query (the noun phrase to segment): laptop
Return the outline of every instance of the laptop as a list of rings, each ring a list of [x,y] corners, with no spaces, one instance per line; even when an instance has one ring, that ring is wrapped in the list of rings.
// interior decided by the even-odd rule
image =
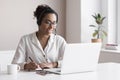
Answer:
[[[97,68],[98,61],[100,53],[101,47],[101,43],[74,43],[72,44],[68,44],[66,45],[64,54],[61,66],[61,68],[45,69],[45,71],[46,71],[59,74],[64,74],[75,73],[86,72],[95,71]]]

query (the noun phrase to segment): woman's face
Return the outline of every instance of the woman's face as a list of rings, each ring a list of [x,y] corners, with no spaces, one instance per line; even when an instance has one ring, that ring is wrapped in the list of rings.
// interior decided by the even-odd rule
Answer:
[[[56,27],[57,23],[56,22],[57,18],[55,14],[51,13],[49,14],[47,14],[43,19],[40,26],[39,25],[39,29],[40,33],[47,35],[51,34],[54,30]]]

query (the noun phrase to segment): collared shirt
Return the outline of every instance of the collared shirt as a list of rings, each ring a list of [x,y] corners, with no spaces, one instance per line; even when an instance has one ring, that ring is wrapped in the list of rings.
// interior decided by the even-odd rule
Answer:
[[[47,44],[44,50],[43,49],[36,35],[36,32],[33,33],[28,35],[23,36],[20,41],[16,50],[16,52],[12,62],[14,64],[19,64],[22,70],[23,68],[25,63],[30,62],[29,56],[30,58],[31,56],[31,58],[35,63],[52,62],[58,62],[58,67],[60,67],[61,62],[63,55],[66,43],[66,42],[61,36],[57,35],[51,34]]]

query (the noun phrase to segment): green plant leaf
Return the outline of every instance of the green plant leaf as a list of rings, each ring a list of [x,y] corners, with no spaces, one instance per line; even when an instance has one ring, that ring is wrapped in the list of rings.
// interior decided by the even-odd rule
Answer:
[[[97,18],[101,19],[101,16],[99,12]]]
[[[94,25],[88,25],[91,27],[97,27]]]
[[[97,19],[97,17],[93,15],[92,14],[93,18]]]
[[[98,30],[95,30],[94,34],[93,32],[93,36],[94,38],[97,34],[98,36]]]
[[[101,21],[103,22],[103,20],[107,17],[103,17]]]
[[[103,38],[108,35],[107,34],[102,28],[104,27],[102,25],[103,21],[106,17],[101,16],[101,14],[100,13],[96,13],[93,15],[92,16],[95,20],[98,25],[97,26],[95,25],[88,25],[91,27],[96,27],[97,28],[92,35],[94,37],[99,38]]]
[[[103,29],[102,31],[105,36],[107,36],[107,34]]]

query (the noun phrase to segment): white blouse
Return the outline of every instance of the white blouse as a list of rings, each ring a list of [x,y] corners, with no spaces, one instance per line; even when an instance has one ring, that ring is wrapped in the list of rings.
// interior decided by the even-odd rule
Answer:
[[[61,62],[63,55],[66,43],[66,42],[61,36],[57,35],[51,34],[47,44],[44,50],[43,49],[36,35],[36,32],[33,33],[28,35],[23,36],[20,41],[16,50],[16,52],[12,62],[14,64],[19,64],[22,70],[23,68],[25,63],[30,62],[29,56],[30,58],[31,56],[31,58],[35,63],[52,62],[58,62],[58,67],[60,67]]]

